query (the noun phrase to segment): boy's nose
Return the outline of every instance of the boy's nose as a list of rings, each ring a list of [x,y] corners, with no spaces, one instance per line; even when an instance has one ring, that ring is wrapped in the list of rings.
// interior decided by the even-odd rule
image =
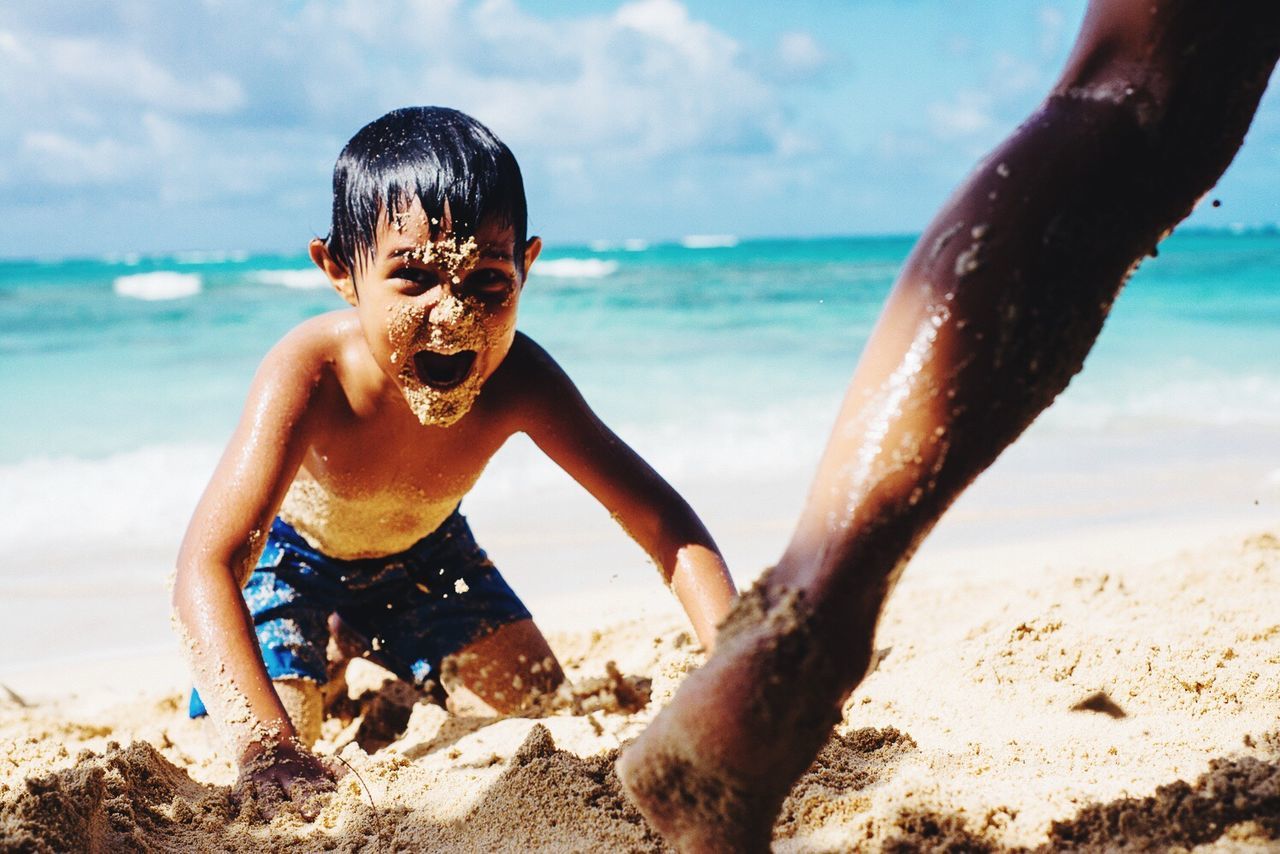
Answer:
[[[428,321],[434,325],[446,325],[457,321],[463,313],[463,303],[453,295],[452,291],[443,286],[435,290],[440,294],[428,312]]]
[[[446,300],[450,295],[451,290],[448,282],[441,282],[432,286],[414,298],[416,302],[421,305],[425,305],[428,315],[435,311],[442,301]]]

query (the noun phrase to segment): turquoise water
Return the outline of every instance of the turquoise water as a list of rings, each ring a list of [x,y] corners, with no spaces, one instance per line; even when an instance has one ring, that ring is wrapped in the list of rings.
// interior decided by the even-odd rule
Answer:
[[[602,416],[635,432],[690,427],[712,416],[718,423],[767,424],[798,411],[832,410],[911,239],[760,240],[701,250],[666,244],[637,251],[549,248],[521,303],[521,326],[561,361]],[[35,458],[96,458],[164,443],[222,443],[234,423],[249,379],[262,354],[288,329],[306,317],[343,306],[302,256],[189,255],[174,257],[0,263],[0,390],[8,414],[0,423],[0,465]],[[1280,423],[1280,235],[1178,234],[1130,282],[1083,374],[1060,403],[1058,420],[1077,429],[1104,429],[1126,419]]]
[[[47,576],[69,590],[155,583],[167,573],[195,502],[232,428],[256,364],[279,336],[307,317],[344,306],[302,256],[207,255],[0,263],[0,554],[0,598],[17,596]],[[740,567],[758,567],[781,548],[787,521],[798,506],[856,359],[912,240],[852,239],[752,241],[717,247],[549,248],[536,266],[521,302],[521,326],[559,359],[600,415],[703,512]],[[1172,487],[1188,465],[1207,478],[1227,447],[1280,434],[1280,234],[1189,234],[1169,239],[1128,285],[1084,371],[1005,460],[1021,460],[1030,474],[986,495],[997,520],[1025,511],[1029,501],[1098,504],[1094,471]],[[603,583],[582,555],[557,552],[553,541],[574,532],[622,544],[603,517],[592,521],[590,500],[526,441],[515,441],[494,459],[467,506],[497,547],[519,583],[530,589]],[[1258,456],[1258,465],[1230,476],[1252,485],[1275,465]],[[1119,447],[1143,459],[1098,461]],[[519,526],[533,510],[543,513],[526,533]],[[1081,493],[1073,500],[1058,495],[1073,483]]]
[[[550,247],[539,262],[521,303],[521,327],[560,360],[598,411],[627,437],[679,436],[692,460],[723,447],[726,430],[785,445],[798,419],[811,437],[813,418],[827,423],[911,239],[756,240],[697,250],[677,244],[638,248]],[[1,477],[15,477],[12,465],[37,459],[92,460],[163,446],[218,447],[230,432],[256,364],[272,343],[301,319],[343,306],[303,256],[192,254],[186,256],[0,263],[0,391],[7,415],[0,422]],[[1280,234],[1190,233],[1170,238],[1129,284],[1084,372],[1047,418],[1056,429],[1099,430],[1150,423],[1280,424]]]

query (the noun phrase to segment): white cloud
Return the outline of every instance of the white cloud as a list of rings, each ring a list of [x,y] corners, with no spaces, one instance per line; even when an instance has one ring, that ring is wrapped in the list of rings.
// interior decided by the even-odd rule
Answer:
[[[957,58],[967,58],[973,55],[977,47],[975,40],[970,36],[957,33],[948,33],[943,42],[943,49],[946,55]]]
[[[445,47],[421,73],[417,89],[432,94],[429,100],[454,104],[490,124],[516,148],[550,153],[573,152],[653,158],[715,150],[773,150],[779,143],[782,124],[776,95],[770,86],[743,66],[740,47],[733,39],[690,16],[685,6],[672,0],[642,0],[622,6],[611,15],[550,23],[530,18],[507,0],[490,0],[470,19],[451,22],[471,53],[463,56]],[[494,42],[497,18],[514,28],[509,38]],[[475,58],[475,44],[485,44],[491,55],[482,62]],[[474,26],[474,31],[457,31],[458,26]]]
[[[244,192],[246,174],[268,182],[288,156],[269,147],[285,132],[306,134],[333,157],[344,138],[387,109],[413,103],[444,103],[471,112],[506,138],[523,160],[568,156],[585,165],[629,157],[642,162],[725,151],[768,153],[802,147],[786,128],[773,87],[745,64],[738,43],[673,0],[635,0],[610,11],[572,19],[542,19],[511,0],[412,0],[371,6],[356,0],[312,0],[291,13],[275,5],[242,8],[236,3],[206,3],[197,11],[144,3],[117,24],[117,31],[84,37],[9,23],[0,33],[0,77],[20,82],[0,93],[0,144],[16,152],[33,174],[47,175],[55,162],[57,184],[66,187],[138,180],[135,193],[198,197]],[[815,46],[796,36],[787,43],[792,63],[816,62]],[[177,45],[172,34],[192,27],[202,33]],[[206,185],[178,192],[182,180]],[[220,32],[219,40],[203,38],[205,29]]]
[[[163,109],[182,114],[232,112],[244,103],[244,94],[237,80],[226,73],[212,73],[199,78],[183,80],[167,69],[157,64],[135,48],[108,45],[96,39],[51,39],[38,47],[41,73],[50,75],[58,82],[91,94],[136,102],[147,107]]]
[[[1042,56],[1047,56],[1055,54],[1061,46],[1067,34],[1067,19],[1065,14],[1061,9],[1054,6],[1046,5],[1041,7],[1039,14],[1039,49]]]
[[[58,187],[111,183],[125,179],[135,171],[139,158],[139,150],[115,139],[101,138],[92,141],[73,138],[56,132],[34,131],[24,134],[21,143],[21,155],[25,166],[32,169],[43,180]]]
[[[293,245],[297,229],[324,231],[331,164],[342,144],[363,123],[398,105],[434,103],[455,106],[480,118],[511,144],[524,167],[539,228],[587,236],[722,230],[721,218],[751,221],[753,211],[792,206],[800,188],[836,211],[861,212],[849,194],[865,190],[867,199],[897,199],[869,216],[877,229],[886,215],[909,209],[920,219],[970,163],[1028,112],[1059,66],[1085,0],[1035,0],[972,5],[972,14],[948,17],[948,2],[814,5],[801,24],[786,4],[740,3],[738,16],[720,28],[689,0],[611,0],[600,4],[539,4],[535,0],[0,0],[0,219],[35,223],[43,212],[62,205],[94,213],[105,236],[133,232],[151,245],[173,239],[162,230],[121,223],[143,211],[159,224],[219,222],[266,233],[261,245]],[[1266,185],[1279,102],[1273,85],[1241,158]],[[857,221],[826,225],[820,203],[807,203],[778,225],[756,213],[755,230],[857,227]],[[199,203],[199,217],[175,206]]]
[[[777,143],[777,152],[780,157],[787,159],[814,155],[822,150],[822,144],[810,135],[802,133],[789,127],[780,132]]]
[[[949,99],[930,102],[925,108],[929,131],[937,139],[945,142],[964,141],[977,145],[973,152],[980,152],[983,145],[994,143],[998,131],[1006,129],[1029,109],[1029,98],[1038,95],[1047,89],[1054,69],[1005,50],[997,50],[984,61],[986,67],[981,80],[962,88]]]
[[[634,30],[659,42],[664,42],[695,62],[704,59],[709,63],[714,63],[723,55],[737,53],[737,45],[732,39],[709,26],[691,19],[685,6],[675,0],[638,0],[621,6],[614,14],[613,20],[620,27]]]
[[[989,79],[992,90],[1002,96],[1019,95],[1033,89],[1045,88],[1047,84],[1046,75],[1050,70],[1045,68],[1043,64],[1033,63],[1007,51],[999,51],[994,58],[994,70]]]
[[[145,109],[161,109],[180,114],[227,114],[243,106],[246,97],[237,79],[229,73],[219,72],[193,75],[178,73],[154,61],[139,48],[98,38],[42,36],[38,34],[0,31],[0,69],[12,84],[2,101],[50,110],[82,105],[113,106],[133,105]]]
[[[772,66],[771,70],[775,76],[783,80],[796,81],[811,79],[828,68],[831,58],[827,51],[812,34],[802,31],[792,31],[783,33],[779,36],[773,51]]]
[[[979,134],[994,126],[995,120],[991,112],[991,100],[988,95],[970,90],[960,92],[953,100],[942,102],[932,102],[926,109],[930,124],[930,128],[934,135],[943,140],[947,140]]]
[[[919,162],[927,162],[937,154],[935,143],[922,134],[895,130],[888,130],[878,135],[869,149],[878,160],[887,163],[897,164]]]
[[[31,52],[14,33],[6,30],[0,30],[0,54],[4,54],[10,60],[22,63],[30,62],[33,58]]]

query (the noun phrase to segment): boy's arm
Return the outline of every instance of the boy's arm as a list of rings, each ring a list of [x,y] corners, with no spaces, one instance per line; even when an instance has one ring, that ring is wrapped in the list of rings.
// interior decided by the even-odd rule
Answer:
[[[315,399],[319,396],[326,372],[307,336],[294,332],[268,354],[253,381],[243,415],[193,515],[180,550],[173,596],[177,628],[197,687],[214,721],[218,723],[247,780],[278,782],[288,790],[296,778],[318,780],[331,776],[320,761],[296,744],[296,733],[266,671],[241,589],[253,567],[275,513],[306,452]]]
[[[707,530],[684,499],[636,453],[601,422],[560,367],[539,346],[521,334],[514,345],[527,376],[522,381],[525,392],[519,428],[528,434],[538,447],[595,497],[655,562],[690,619],[701,643],[709,652],[713,647],[717,624],[728,614],[737,594],[723,558]]]

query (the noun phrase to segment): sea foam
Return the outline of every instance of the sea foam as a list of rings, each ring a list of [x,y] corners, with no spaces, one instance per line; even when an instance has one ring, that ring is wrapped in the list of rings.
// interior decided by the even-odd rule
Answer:
[[[0,551],[8,555],[48,552],[92,554],[140,552],[174,554],[188,519],[218,459],[219,447],[201,444],[178,444],[150,447],[97,459],[66,457],[30,459],[0,467],[0,505],[7,509],[0,517]],[[0,581],[10,577],[24,561],[0,567]],[[102,570],[89,559],[82,567],[87,574]]]
[[[689,249],[733,248],[739,244],[738,236],[727,234],[708,234],[698,235],[688,235],[681,239],[681,245]]]
[[[319,289],[328,287],[330,283],[322,271],[317,268],[294,269],[262,270],[254,273],[250,278],[254,281],[261,284],[286,287],[292,289]]]
[[[630,252],[643,252],[649,248],[649,242],[641,238],[629,238],[623,241],[605,240],[595,240],[590,243],[591,251],[602,252],[614,251],[621,249]]]
[[[198,294],[202,288],[202,278],[199,274],[158,271],[117,277],[113,284],[113,291],[120,296],[151,301],[185,298]]]
[[[172,258],[176,263],[185,265],[206,264],[219,264],[229,262],[245,262],[248,258],[248,252],[241,250],[190,250],[173,253]]]
[[[1190,377],[1162,376],[1155,370],[1139,373],[1123,385],[1107,384],[1104,365],[1085,375],[1060,397],[1042,418],[1048,430],[1103,433],[1119,429],[1156,429],[1174,427],[1228,428],[1245,427],[1280,428],[1280,379],[1254,372]]]
[[[534,265],[531,269],[532,275],[553,278],[597,279],[609,276],[618,271],[619,265],[618,261],[601,259],[562,258],[542,261]]]

